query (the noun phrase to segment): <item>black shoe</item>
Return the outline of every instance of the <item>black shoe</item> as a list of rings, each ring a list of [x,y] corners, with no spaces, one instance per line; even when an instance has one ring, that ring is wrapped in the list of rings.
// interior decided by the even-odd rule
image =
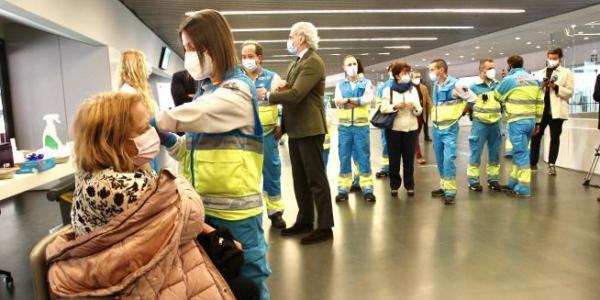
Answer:
[[[445,206],[446,205],[451,205],[455,204],[455,197],[453,196],[446,196],[446,194],[443,198]]]
[[[425,140],[427,142],[432,142],[432,139],[428,137],[426,137]]]
[[[414,189],[407,189],[407,195],[412,197],[413,196],[415,195]]]
[[[556,176],[557,175],[556,166],[553,164],[549,164],[549,175],[554,176]]]
[[[481,184],[477,183],[469,186],[469,190],[479,192],[483,191],[483,186],[482,188]]]
[[[397,196],[398,198],[398,190],[391,190],[391,196],[396,198]]]
[[[274,214],[269,216],[269,218],[271,221],[272,227],[279,229],[285,229],[286,227],[286,223],[282,217],[282,212],[277,212]]]
[[[360,192],[361,190],[360,186],[352,185],[350,189],[350,192]]]
[[[333,233],[331,229],[319,229],[315,230],[309,235],[301,239],[301,244],[305,245],[314,244],[330,240],[334,239],[333,238]]]
[[[530,165],[530,169],[532,172],[536,172],[538,169],[537,165]]]
[[[364,199],[368,202],[375,202],[376,200],[376,198],[373,193],[368,193],[364,195]]]
[[[294,224],[292,227],[285,229],[282,230],[281,233],[282,236],[290,236],[302,234],[309,233],[313,231],[313,227],[312,225]]]
[[[389,176],[389,173],[386,171],[380,171],[375,174],[377,179],[387,177]]]
[[[349,198],[347,194],[339,194],[335,197],[335,201],[338,202],[346,202],[350,199]]]
[[[497,191],[505,191],[510,188],[507,187],[509,186],[504,185],[500,185],[498,182],[493,182],[487,185],[490,190]]]
[[[436,189],[438,190],[434,190],[431,192],[431,196],[434,197],[443,197],[444,195],[444,190],[442,189]]]

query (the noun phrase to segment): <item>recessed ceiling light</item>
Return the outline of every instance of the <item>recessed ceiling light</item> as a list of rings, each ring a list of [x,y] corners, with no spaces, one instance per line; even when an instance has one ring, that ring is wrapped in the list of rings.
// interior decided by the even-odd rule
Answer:
[[[329,55],[335,56],[339,56],[342,55],[338,53],[334,53]]]
[[[428,60],[426,58],[422,58],[423,63],[424,62]]]
[[[585,36],[587,37],[584,37],[584,40],[589,40],[589,37]]]
[[[476,14],[511,14],[524,13],[525,9],[495,9],[491,8],[483,9],[454,9],[444,8],[422,9],[418,9],[412,8],[414,9],[331,9],[309,10],[258,10],[236,11],[221,11],[221,15],[271,15],[292,14],[296,15],[301,14],[350,14],[387,13],[415,13],[419,14],[430,13],[453,13]],[[187,16],[194,15],[196,11],[185,12]]]
[[[537,45],[536,48],[539,49],[542,47],[539,45]]]
[[[460,55],[459,58],[464,58],[464,55]]]
[[[400,46],[385,46],[384,49],[409,49],[412,47],[408,45],[402,45]]]
[[[390,55],[390,52],[381,52],[379,53],[377,54],[379,55]]]
[[[521,38],[517,36],[516,38],[515,36],[515,40],[520,40]]]
[[[532,43],[533,42],[529,41],[525,43],[528,45],[531,45]]]
[[[359,30],[447,30],[474,29],[474,26],[354,26],[339,26],[335,27],[317,27],[317,31],[326,31]],[[282,31],[290,31],[290,27],[266,27],[262,28],[236,28],[232,29],[232,32],[259,32]]]
[[[475,57],[472,57],[471,60],[474,61],[475,59]]]
[[[289,62],[291,60],[285,59],[267,59],[265,60],[262,61],[266,63],[285,62]]]
[[[366,56],[370,54],[368,53],[362,53],[358,55],[362,56]]]
[[[449,56],[451,54],[449,53],[445,53],[445,56]]]
[[[437,37],[384,37],[382,38],[328,38],[320,39],[320,42],[345,42],[366,41],[434,41],[438,39]],[[256,42],[263,43],[286,43],[288,39],[275,39],[271,40],[256,40]],[[234,44],[240,44],[245,41],[235,41]]]
[[[420,67],[420,65],[418,64],[416,64],[415,67]]]
[[[492,53],[492,50],[488,50],[489,53]]]
[[[498,53],[501,55],[504,55],[504,53],[502,52]]]
[[[475,49],[480,49],[480,46],[476,46]]]
[[[451,62],[447,62],[448,65],[451,65],[453,63]]]
[[[285,54],[283,55],[272,55],[272,57],[296,57],[296,55]]]

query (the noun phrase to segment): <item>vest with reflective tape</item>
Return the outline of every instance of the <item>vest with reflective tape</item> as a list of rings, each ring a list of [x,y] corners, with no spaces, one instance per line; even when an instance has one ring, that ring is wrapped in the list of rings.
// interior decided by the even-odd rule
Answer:
[[[342,108],[338,110],[339,126],[369,126],[369,105],[364,105],[349,109]],[[359,98],[363,96],[365,92],[368,80],[360,77],[356,82],[354,89],[353,90],[349,80],[345,79],[339,82],[339,86],[343,98]]]
[[[238,129],[222,134],[186,133],[186,152],[181,163],[183,176],[190,181],[203,200],[207,215],[227,220],[242,220],[262,213],[262,202],[260,185],[263,161],[263,134],[259,119],[255,88],[251,80],[237,68],[226,74],[224,82],[219,86],[210,85],[206,91],[201,88],[196,97],[213,92],[232,80],[241,81],[249,86],[252,92],[254,107],[255,130],[253,135],[244,134]]]
[[[493,80],[489,85],[485,82],[478,83],[474,83],[470,88],[473,93],[477,95],[477,99],[473,107],[473,118],[481,122],[490,124],[498,122],[502,116],[501,111],[501,107],[500,103],[495,99],[495,95],[494,91],[499,82]],[[484,95],[487,95],[487,100],[484,100]]]
[[[466,104],[465,100],[454,98],[453,93],[455,86],[458,81],[455,77],[448,76],[447,80],[441,88],[436,82],[433,87],[432,100],[434,104],[432,111],[432,119],[433,125],[440,129],[445,129],[455,124],[461,117],[464,111]]]
[[[278,116],[279,114],[277,105],[273,105],[266,101],[258,101],[258,106],[260,122],[263,127],[263,133],[265,136],[271,133],[278,124]],[[267,69],[262,68],[260,73],[256,79],[254,83],[257,89],[260,88],[264,88],[268,91],[270,91],[273,78],[275,73]]]
[[[525,119],[533,119],[540,123],[544,107],[544,95],[541,83],[530,74],[520,68],[518,69],[512,69],[507,77],[505,77],[496,90],[495,97],[504,103],[506,114],[507,114],[508,122],[512,122]]]

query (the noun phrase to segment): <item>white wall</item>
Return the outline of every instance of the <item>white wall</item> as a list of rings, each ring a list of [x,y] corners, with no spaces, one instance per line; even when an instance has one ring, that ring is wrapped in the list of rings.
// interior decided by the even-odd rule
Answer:
[[[23,0],[9,0],[0,2],[0,14],[4,14],[8,18],[20,22],[27,22],[29,26],[33,26],[69,38],[90,44],[98,44],[105,45],[120,51],[134,48],[142,51],[147,55],[149,62],[157,68],[162,47],[167,45],[148,28],[120,2],[116,0],[63,0],[57,1]],[[174,53],[170,59],[168,72],[172,73],[183,69],[183,61]]]
[[[111,89],[107,47],[90,45],[68,39],[18,24],[6,24],[6,36],[9,76],[12,99],[13,116],[16,139],[18,148],[36,149],[41,147],[42,133],[45,126],[41,116],[52,113],[59,114],[62,123],[57,125],[57,131],[63,142],[68,141],[68,126],[71,122],[81,102],[93,94]]]

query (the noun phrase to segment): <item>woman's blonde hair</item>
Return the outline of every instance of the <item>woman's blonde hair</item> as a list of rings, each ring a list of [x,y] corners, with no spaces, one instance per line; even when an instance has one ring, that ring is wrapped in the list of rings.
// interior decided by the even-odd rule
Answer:
[[[143,95],[146,104],[151,111],[156,111],[156,105],[152,96],[148,80],[149,74],[149,70],[147,69],[146,58],[144,53],[138,50],[127,50],[122,53],[120,69],[120,79],[119,86],[127,84],[134,88],[139,93]]]
[[[129,138],[129,132],[133,126],[134,118],[133,108],[139,103],[144,104],[145,100],[141,94],[119,92],[96,94],[83,103],[80,107],[72,127],[72,131],[74,139],[74,155],[75,161],[80,171],[91,172],[97,171],[112,167],[118,172],[130,172],[134,170],[134,164],[132,158],[125,152],[125,144]]]

